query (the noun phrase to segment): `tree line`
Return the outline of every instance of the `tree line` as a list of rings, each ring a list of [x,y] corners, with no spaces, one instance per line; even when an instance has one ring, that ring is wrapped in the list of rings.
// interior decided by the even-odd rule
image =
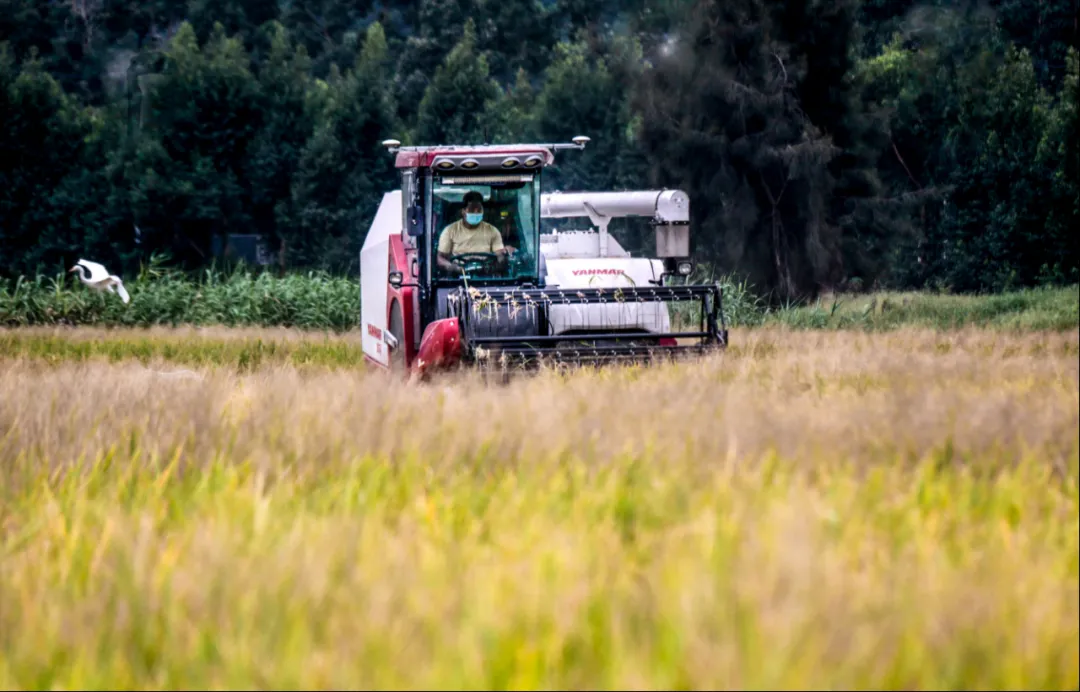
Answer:
[[[961,3],[938,0],[665,0],[418,0],[394,3],[348,0],[0,0],[0,275],[62,272],[82,255],[128,271],[156,253],[182,269],[199,270],[220,259],[229,234],[258,234],[280,267],[356,274],[358,252],[382,194],[398,182],[382,139],[416,144],[567,140],[580,133],[593,138],[587,150],[563,155],[547,179],[557,189],[682,188],[692,197],[694,256],[780,300],[807,297],[826,289],[886,287],[987,291],[1080,281],[1078,168],[1080,121],[1077,0],[995,0]],[[626,225],[626,244],[646,252],[651,245],[640,226]]]

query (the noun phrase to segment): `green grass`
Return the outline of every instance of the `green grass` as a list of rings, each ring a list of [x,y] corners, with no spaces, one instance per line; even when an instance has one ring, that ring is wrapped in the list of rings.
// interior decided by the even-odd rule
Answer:
[[[90,330],[46,334],[0,353],[0,687],[7,689],[367,688],[504,689],[1076,689],[1080,679],[1080,398],[1080,331],[1016,334],[998,330],[807,331],[775,327],[744,331],[738,348],[701,362],[526,378],[495,388],[466,375],[423,386],[402,386],[377,373],[338,367],[333,357],[297,368],[288,353],[347,339],[283,331],[150,333],[159,356],[169,343],[216,349],[273,340],[275,357],[243,370],[227,349],[201,367],[202,380],[162,378],[145,368],[129,334]],[[102,344],[101,357],[83,357],[84,344]]]
[[[760,311],[743,324],[780,324],[801,329],[862,329],[879,330],[910,326],[947,330],[971,326],[1018,331],[1043,330],[1072,330],[1080,326],[1080,285],[1063,288],[1038,288],[993,295],[974,296],[908,292],[884,292],[865,295],[828,295],[811,304],[772,311]]]
[[[0,327],[91,325],[109,327],[195,326],[282,327],[341,332],[357,329],[360,315],[359,280],[315,274],[278,277],[241,271],[225,274],[209,270],[195,280],[151,267],[125,282],[132,299],[126,306],[117,296],[90,292],[72,276],[43,277],[0,284]],[[1080,325],[1080,286],[1026,290],[992,296],[960,296],[914,293],[826,296],[810,305],[773,309],[755,296],[747,285],[724,278],[719,281],[723,291],[723,310],[728,326],[736,328],[780,324],[803,329],[891,329],[905,325],[948,330],[964,326],[985,326],[1015,330],[1072,329]],[[673,307],[676,321],[696,320],[688,305]]]
[[[72,362],[117,362],[131,360],[146,364],[165,362],[196,367],[214,366],[240,372],[250,371],[265,366],[291,365],[297,367],[342,368],[360,368],[364,363],[359,334],[288,330],[281,328],[255,328],[243,330],[230,330],[223,328],[196,329],[70,328],[39,328],[0,329],[0,358],[25,358],[53,364]]]
[[[358,280],[319,274],[276,276],[271,274],[240,271],[224,274],[208,269],[195,281],[177,273],[150,268],[124,282],[132,301],[126,305],[115,295],[90,291],[71,274],[51,278],[40,276],[31,281],[22,279],[0,286],[0,326],[159,326],[277,326],[310,329],[344,331],[355,328],[359,323],[360,290]]]

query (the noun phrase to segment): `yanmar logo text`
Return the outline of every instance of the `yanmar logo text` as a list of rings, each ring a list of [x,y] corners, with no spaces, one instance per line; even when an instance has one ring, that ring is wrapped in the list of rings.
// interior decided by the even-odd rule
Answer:
[[[599,268],[597,269],[584,269],[572,270],[572,274],[576,276],[587,275],[612,275],[617,276],[625,274],[624,270],[613,268]]]

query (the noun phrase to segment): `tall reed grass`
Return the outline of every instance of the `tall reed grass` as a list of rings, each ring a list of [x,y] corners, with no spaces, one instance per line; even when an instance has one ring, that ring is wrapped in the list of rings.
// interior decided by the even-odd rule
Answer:
[[[132,302],[124,304],[117,295],[95,292],[82,285],[74,275],[42,276],[0,284],[0,326],[12,327],[38,325],[150,326],[165,325],[278,326],[343,331],[359,325],[360,288],[357,280],[317,273],[294,274],[278,277],[271,273],[237,270],[227,274],[210,269],[195,278],[149,265],[138,275],[124,281]]]

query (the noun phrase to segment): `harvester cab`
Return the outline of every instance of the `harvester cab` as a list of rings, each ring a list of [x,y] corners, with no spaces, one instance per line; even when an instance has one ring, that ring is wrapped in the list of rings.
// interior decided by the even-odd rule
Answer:
[[[385,194],[360,251],[362,347],[368,361],[393,371],[420,373],[462,365],[527,368],[545,362],[579,364],[645,360],[687,353],[700,353],[726,345],[720,290],[717,285],[671,285],[670,277],[689,274],[689,202],[681,191],[542,194],[541,183],[544,168],[553,163],[555,150],[584,148],[590,139],[578,136],[568,144],[404,147],[394,139],[383,143],[396,158],[401,188]],[[609,219],[622,216],[648,216],[655,227],[658,259],[631,258],[606,231]],[[542,233],[542,219],[587,216],[598,228],[586,232]]]

